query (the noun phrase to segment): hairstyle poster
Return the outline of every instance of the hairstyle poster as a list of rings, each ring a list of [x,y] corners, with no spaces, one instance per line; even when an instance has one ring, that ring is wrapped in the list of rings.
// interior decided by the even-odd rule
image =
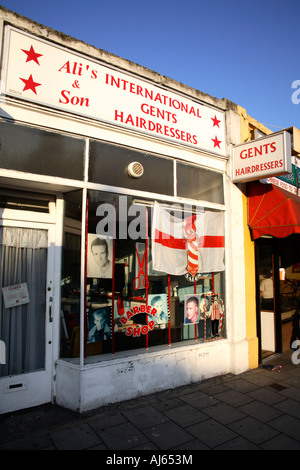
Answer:
[[[110,307],[102,307],[104,308],[94,309],[96,310],[90,309],[88,315],[88,343],[100,342],[106,340],[110,339],[111,335],[111,324],[110,315],[111,317]]]
[[[113,264],[112,260],[113,248],[113,240],[109,238],[99,237],[95,234],[88,234],[88,242],[87,265],[87,277],[94,278],[112,278],[112,271]]]
[[[148,305],[150,305],[157,310],[156,311],[155,315],[152,315],[155,322],[155,324],[165,324],[169,322],[169,316],[168,311],[169,313],[168,304],[168,297],[166,293],[162,294],[154,294],[148,295]]]
[[[195,294],[193,295],[186,295],[185,298],[184,322],[185,325],[194,324],[200,323],[199,322],[200,295],[199,294]]]

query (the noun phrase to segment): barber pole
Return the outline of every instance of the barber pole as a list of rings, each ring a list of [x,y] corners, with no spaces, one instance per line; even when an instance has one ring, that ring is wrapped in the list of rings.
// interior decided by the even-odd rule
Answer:
[[[218,332],[220,338],[221,336],[221,331],[223,323],[225,316],[225,311],[224,304],[222,299],[220,299],[221,308],[220,309],[220,316],[219,327]]]
[[[197,274],[198,270],[198,259],[199,255],[198,248],[198,240],[196,234],[196,229],[195,222],[196,216],[192,215],[187,218],[185,222],[185,234],[187,239],[188,249],[188,261],[187,270],[193,277]]]

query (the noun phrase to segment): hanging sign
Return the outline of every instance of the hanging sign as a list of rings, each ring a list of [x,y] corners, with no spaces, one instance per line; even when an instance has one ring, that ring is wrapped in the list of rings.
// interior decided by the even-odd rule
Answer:
[[[292,156],[291,160],[292,164],[292,169],[290,173],[286,175],[281,176],[272,178],[267,178],[264,182],[278,186],[280,188],[297,195],[300,196],[300,161],[299,157]]]
[[[84,116],[121,127],[175,142],[223,156],[226,156],[225,121],[225,113],[215,108],[206,106],[131,75],[117,71],[79,54],[47,41],[7,26],[6,47],[3,62],[4,93],[9,96],[78,115]]]
[[[273,176],[277,176],[291,173],[291,136],[287,131],[282,132],[254,140],[248,142],[234,147],[233,152],[233,171],[232,178],[233,182],[247,182],[261,179]]]
[[[20,283],[22,284],[12,285],[7,287],[3,287],[2,290],[5,308],[10,308],[28,303],[30,302],[29,294],[28,290],[27,283]]]

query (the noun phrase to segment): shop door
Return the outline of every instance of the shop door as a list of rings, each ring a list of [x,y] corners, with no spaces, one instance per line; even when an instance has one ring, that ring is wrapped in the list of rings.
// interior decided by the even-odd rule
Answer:
[[[0,309],[0,413],[4,413],[39,405],[51,401],[52,387],[52,314],[53,292],[54,230],[52,226],[37,226],[33,228],[24,226],[0,226],[0,284],[1,288]]]

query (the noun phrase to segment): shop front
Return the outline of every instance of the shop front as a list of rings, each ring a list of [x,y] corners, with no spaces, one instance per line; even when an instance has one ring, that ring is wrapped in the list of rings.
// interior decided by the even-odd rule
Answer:
[[[70,39],[1,8],[3,39],[1,112],[0,241],[1,266],[0,339],[1,343],[0,378],[0,413],[51,402],[81,412],[101,406],[201,380],[221,374],[242,372],[250,368],[247,326],[256,316],[246,317],[245,255],[242,193],[229,177],[231,148],[240,142],[240,120],[235,104],[216,99],[78,41]]]
[[[152,198],[150,191],[132,195],[128,191],[116,193],[94,190],[86,190],[85,257],[84,287],[86,294],[83,299],[84,309],[80,311],[80,259],[81,249],[80,234],[70,233],[64,227],[62,306],[63,318],[68,335],[62,337],[62,355],[57,364],[57,395],[63,404],[72,403],[73,408],[79,408],[79,397],[83,406],[95,406],[108,400],[117,401],[199,380],[206,375],[222,373],[226,362],[227,334],[225,271],[225,241],[223,199],[223,175],[179,162],[176,171],[179,176],[183,172],[185,181],[189,181],[188,187],[199,187],[212,206],[206,208],[195,199],[194,203],[184,204],[170,200],[170,193]],[[175,162],[153,156],[152,167],[158,166],[156,174],[173,174],[172,167]],[[82,191],[65,196],[66,210],[77,199],[78,204],[82,199]],[[87,384],[81,397],[74,387],[74,375]],[[125,165],[128,149],[116,148],[114,153],[123,152]],[[168,189],[157,181],[157,193]],[[220,364],[216,360],[218,353],[224,356]],[[123,172],[123,183],[130,177]],[[169,191],[173,192],[173,182],[169,182]],[[102,143],[96,143],[101,152]],[[140,154],[137,161],[144,162]],[[189,243],[187,232],[192,235]],[[112,168],[116,164],[112,156]],[[73,227],[76,219],[72,215]],[[188,265],[188,255],[192,256]],[[145,178],[144,189],[148,183]],[[149,188],[154,186],[150,180]]]
[[[246,115],[245,109],[241,114],[244,125],[242,136],[243,143],[234,147],[232,180],[236,183],[243,184],[244,193],[247,197],[247,230],[251,239],[255,256],[255,268],[256,288],[252,295],[256,297],[256,307],[259,362],[273,354],[283,352],[298,345],[294,342],[299,339],[299,279],[298,266],[299,262],[300,222],[299,173],[300,131],[293,127],[274,133]]]

